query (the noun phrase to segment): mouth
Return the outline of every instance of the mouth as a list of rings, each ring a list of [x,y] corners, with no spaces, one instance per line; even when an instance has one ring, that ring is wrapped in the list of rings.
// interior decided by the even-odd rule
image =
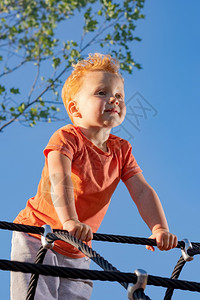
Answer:
[[[105,110],[105,112],[116,113],[118,114],[119,112],[115,109],[108,109],[110,110]]]

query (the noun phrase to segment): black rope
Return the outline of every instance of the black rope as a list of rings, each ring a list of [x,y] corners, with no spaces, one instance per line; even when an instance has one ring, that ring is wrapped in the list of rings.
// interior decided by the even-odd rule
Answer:
[[[107,261],[92,249],[85,244],[69,234],[67,231],[55,229],[54,228],[53,233],[48,233],[48,241],[52,242],[56,240],[61,240],[69,243],[74,246],[85,254],[106,271],[120,272]],[[124,243],[145,245],[149,245],[156,246],[156,241],[153,239],[142,238],[126,236],[115,235],[105,234],[100,234],[94,233],[94,237],[93,240],[104,241],[119,243]],[[44,234],[44,228],[40,227],[13,223],[0,221],[0,229],[14,230],[28,233],[39,234]],[[183,261],[182,256],[174,269],[171,278],[173,279],[178,278],[181,271],[185,263]],[[200,253],[200,243],[192,243],[192,249],[188,249],[188,255],[193,256]],[[173,291],[176,287],[175,288],[173,285],[168,287],[164,300],[170,300],[173,293]],[[177,248],[183,248],[185,243],[179,240]],[[119,282],[126,288],[127,288],[127,282]],[[141,294],[140,298],[146,296]],[[26,300],[34,299],[32,298],[27,298]],[[155,281],[153,285],[157,285]],[[169,280],[167,277],[165,280]]]
[[[44,233],[44,229],[43,227],[33,226],[21,224],[12,223],[4,221],[0,221],[0,229],[9,230],[17,231],[21,232],[37,234],[42,234]]]
[[[137,237],[127,236],[118,235],[108,234],[94,233],[93,236],[93,240],[100,241],[110,242],[119,243],[142,245],[144,245],[157,246],[156,241],[153,239]],[[177,248],[180,248],[184,246],[184,243],[182,242],[178,242]]]
[[[95,251],[87,245],[73,236],[66,232],[64,235],[62,232],[55,232],[53,233],[48,233],[46,238],[48,242],[53,242],[57,240],[61,240],[66,242],[70,244],[75,247],[92,260],[104,270],[109,271],[121,272],[118,270],[111,264],[101,256]],[[121,286],[122,285],[126,290],[128,286],[126,282],[120,282]]]
[[[138,244],[143,245],[147,245],[156,246],[156,243],[154,239],[143,238],[137,237],[126,236],[116,235],[106,234],[94,233],[93,236],[93,240],[99,241],[103,241],[119,243]],[[35,234],[42,234],[44,233],[44,229],[43,227],[33,226],[15,223],[8,222],[4,221],[0,221],[0,229],[17,231]],[[53,229],[53,232],[59,232],[64,234],[68,232],[67,231],[58,229]],[[181,248],[181,246],[184,246],[184,242],[179,242],[177,248]]]
[[[172,279],[178,279],[179,276],[186,262],[183,258],[182,256],[181,256],[176,265],[174,268],[174,269],[171,276]],[[174,290],[174,289],[170,287],[170,288],[167,289],[164,297],[164,300],[171,300]]]
[[[186,263],[186,262],[183,257],[184,256],[181,256],[178,261],[172,273],[170,278],[173,279],[178,279],[182,270]],[[166,291],[164,298],[164,300],[171,300],[174,290],[173,288],[168,288]],[[193,255],[200,254],[198,253],[199,249],[199,245],[198,247],[197,243],[193,243],[194,249],[191,249],[191,253],[193,253]],[[188,252],[189,254],[189,251]]]
[[[94,233],[93,236],[93,240],[99,241],[103,241],[119,243],[124,243],[133,244],[144,245],[157,246],[156,241],[153,239],[137,237],[106,234]],[[33,226],[21,224],[12,223],[10,222],[0,221],[0,229],[11,230],[29,233],[36,234],[42,234],[44,233],[44,229],[43,227]],[[195,242],[191,242],[193,249],[188,249],[188,253],[191,257],[192,256],[196,254],[200,254],[200,243]],[[182,241],[178,241],[178,244],[176,248],[184,248],[184,242]],[[59,232],[64,234],[68,232],[64,230],[57,229],[53,229],[53,232]]]
[[[39,274],[32,274],[30,280],[27,293],[26,300],[34,300],[35,293],[37,285],[38,280],[39,278]],[[44,260],[47,250],[41,246],[38,252],[36,257],[35,264],[42,264]]]
[[[47,240],[51,241],[51,242],[57,239],[57,238],[67,242],[74,246],[81,251],[86,255],[89,257],[102,268],[105,270],[109,270],[116,271],[117,269],[115,268],[110,264],[102,257],[89,247],[85,244],[69,234],[63,234],[63,232],[57,232],[53,233],[49,233],[47,237]],[[185,263],[184,264],[184,259],[180,258],[180,259],[173,272],[172,276],[173,279],[177,279]],[[194,248],[187,252],[191,255],[190,253],[193,253],[193,255],[199,254],[199,247],[197,244],[196,247],[196,249],[194,244]],[[170,292],[168,290],[169,296],[171,292],[171,296],[172,296],[173,292],[173,287],[170,287]],[[126,288],[128,287],[122,284],[122,285]],[[167,299],[170,300],[171,298]]]
[[[79,279],[85,279],[105,281],[113,281],[131,283],[136,283],[137,279],[136,275],[132,273],[121,272],[107,271],[97,271],[81,269],[60,267],[55,266],[35,264],[15,261],[4,260],[0,260],[0,269],[3,270],[15,271],[27,273],[31,273],[44,275],[48,276],[68,278]],[[193,291],[200,292],[200,283],[190,281],[171,279],[163,277],[148,275],[148,279],[147,283],[148,285],[161,286],[166,288],[171,287],[176,289]]]
[[[141,288],[139,289],[137,289],[133,294],[133,300],[152,300],[147,296],[146,296],[143,289]]]
[[[99,241],[103,241],[119,243],[126,243],[131,244],[146,245],[157,246],[155,240],[153,239],[137,237],[106,234],[94,233],[93,236],[93,240]],[[42,234],[44,233],[44,229],[43,227],[33,226],[21,224],[13,223],[4,221],[0,221],[0,229],[17,231],[35,234]],[[192,256],[196,254],[200,254],[200,243],[192,242],[193,249],[188,249],[188,254]],[[184,242],[178,240],[178,244],[176,248],[183,248],[184,246]],[[67,231],[58,229],[53,229],[53,232],[67,233]]]
[[[57,277],[77,279],[85,279],[105,281],[112,281],[112,282],[116,281],[118,282],[123,281],[127,283],[136,283],[137,277],[134,273],[125,273],[110,271],[100,271],[84,269],[72,268],[61,267],[42,264],[42,265],[24,262],[4,260],[0,260],[0,269],[3,270],[16,271],[26,273],[42,274],[41,275]]]

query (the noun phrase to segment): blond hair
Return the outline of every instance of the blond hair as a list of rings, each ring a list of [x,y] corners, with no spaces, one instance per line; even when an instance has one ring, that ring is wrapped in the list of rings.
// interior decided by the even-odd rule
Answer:
[[[113,58],[109,55],[104,55],[99,53],[95,53],[93,54],[89,54],[87,58],[78,62],[77,64],[72,64],[72,65],[74,69],[71,74],[67,79],[62,89],[62,99],[65,107],[72,122],[73,122],[73,119],[70,114],[68,110],[68,102],[73,99],[75,95],[79,92],[81,86],[84,78],[84,76],[87,72],[96,71],[103,71],[112,73],[118,75],[123,81],[123,79],[119,72],[119,61]]]

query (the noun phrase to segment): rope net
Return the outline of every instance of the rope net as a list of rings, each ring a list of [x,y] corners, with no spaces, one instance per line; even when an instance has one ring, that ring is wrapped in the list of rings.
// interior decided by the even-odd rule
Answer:
[[[139,299],[141,300],[150,299],[144,292],[145,287],[138,285],[138,276],[134,273],[129,273],[121,272],[90,247],[67,232],[63,230],[55,229],[51,232],[45,234],[45,229],[43,227],[31,226],[0,221],[0,229],[16,231],[39,234],[42,236],[45,235],[45,240],[47,244],[51,244],[57,240],[61,240],[70,244],[75,247],[101,267],[105,271],[86,270],[82,269],[58,267],[56,266],[44,265],[43,262],[48,247],[42,245],[38,251],[34,264],[0,259],[0,269],[2,270],[23,272],[32,274],[28,288],[26,300],[34,300],[35,293],[39,276],[42,275],[77,279],[85,279],[105,281],[115,281],[120,283],[124,288],[128,290],[129,299],[135,300]],[[181,256],[176,265],[172,273],[171,278],[167,278],[150,275],[147,276],[147,285],[161,286],[167,289],[163,300],[170,300],[172,297],[174,289],[186,290],[200,292],[200,283],[196,282],[181,280],[177,280],[186,262],[190,260],[195,255],[200,254],[200,243],[191,243],[191,248],[185,249],[186,242],[182,241],[179,241],[177,247],[183,250],[187,258]],[[152,239],[126,236],[102,234],[94,233],[92,240],[142,245],[149,245],[156,246],[156,241]]]

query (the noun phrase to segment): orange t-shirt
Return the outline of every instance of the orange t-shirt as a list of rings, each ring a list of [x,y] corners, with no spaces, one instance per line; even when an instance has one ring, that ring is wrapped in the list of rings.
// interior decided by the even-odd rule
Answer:
[[[91,227],[93,232],[97,231],[104,217],[109,205],[111,197],[120,180],[125,181],[129,178],[142,171],[141,170],[132,154],[132,149],[129,142],[110,133],[107,143],[108,153],[95,146],[89,139],[84,136],[79,128],[69,124],[59,129],[53,134],[44,150],[45,160],[45,164],[42,172],[41,179],[39,183],[36,196],[29,199],[25,209],[20,212],[14,222],[29,225],[41,226],[48,223],[54,229],[62,229],[62,225],[59,219],[51,199],[51,184],[49,179],[48,162],[48,153],[51,151],[58,151],[68,157],[72,162],[71,176],[74,188],[74,199],[79,221],[87,224]],[[62,241],[55,241],[54,250],[66,256],[77,258],[85,256],[74,247]]]

